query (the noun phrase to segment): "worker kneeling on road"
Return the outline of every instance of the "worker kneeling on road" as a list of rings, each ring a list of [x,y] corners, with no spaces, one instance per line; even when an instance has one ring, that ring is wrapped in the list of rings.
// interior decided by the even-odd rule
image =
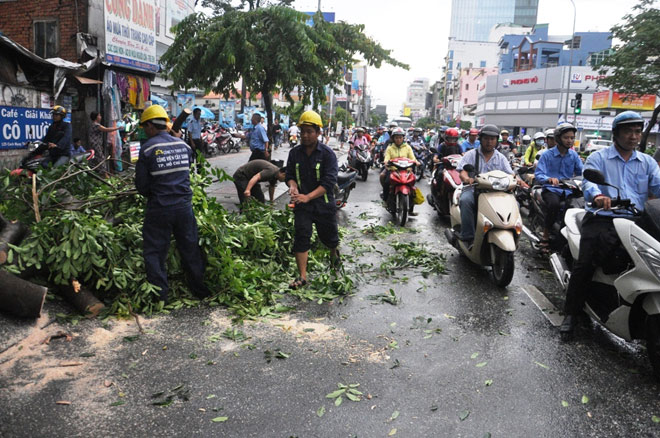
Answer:
[[[265,198],[260,186],[259,182],[269,182],[269,199],[273,203],[275,187],[278,181],[283,182],[285,179],[286,171],[286,167],[279,167],[266,160],[258,159],[249,162],[239,167],[233,175],[234,183],[236,187],[241,205],[244,204],[247,199],[251,197],[265,204]]]
[[[160,300],[167,302],[168,288],[166,261],[172,232],[174,235],[183,266],[187,274],[192,291],[198,298],[203,298],[211,294],[204,283],[204,272],[205,266],[199,244],[197,224],[192,209],[192,191],[190,185],[190,167],[192,163],[192,149],[180,139],[167,134],[168,115],[160,105],[152,105],[143,112],[140,123],[149,139],[142,145],[136,167],[136,187],[139,193],[147,198],[147,203],[143,228],[143,254],[148,281],[160,288]]]
[[[318,138],[322,127],[321,117],[315,111],[306,111],[301,116],[299,123],[301,134],[301,144],[290,151],[288,158],[286,172],[286,180],[294,207],[295,219],[295,236],[293,248],[300,277],[290,284],[290,288],[298,288],[307,284],[307,264],[312,234],[312,225],[316,223],[316,228],[319,238],[331,251],[331,261],[336,267],[339,263],[339,256],[337,248],[339,243],[336,209],[333,190],[337,181],[338,167],[336,154],[326,145],[321,143]]]

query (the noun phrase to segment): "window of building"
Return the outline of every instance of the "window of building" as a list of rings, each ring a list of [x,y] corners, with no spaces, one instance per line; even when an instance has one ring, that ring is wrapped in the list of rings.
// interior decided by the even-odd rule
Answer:
[[[34,53],[43,58],[49,58],[56,57],[58,53],[58,29],[57,20],[40,20],[33,22],[34,36]]]
[[[454,51],[453,50],[449,50],[449,59],[453,59],[454,55]]]
[[[465,84],[465,90],[468,91],[469,89],[469,84]]]
[[[567,45],[571,46],[573,46],[568,48],[576,49],[580,49],[581,41],[581,36],[573,36],[575,37],[571,40],[567,40]]]
[[[486,62],[487,61],[483,60],[481,61],[480,62],[480,68],[485,68],[486,66]]]
[[[464,98],[464,105],[467,105],[468,101],[468,99],[466,98]]]

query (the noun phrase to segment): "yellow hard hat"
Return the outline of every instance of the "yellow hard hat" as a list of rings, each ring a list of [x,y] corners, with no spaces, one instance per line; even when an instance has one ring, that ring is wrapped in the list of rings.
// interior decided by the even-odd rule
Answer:
[[[67,112],[66,108],[62,106],[58,105],[57,105],[52,108],[51,113],[52,114],[65,116]]]
[[[152,105],[143,111],[140,120],[140,124],[143,124],[150,120],[157,119],[164,119],[166,123],[171,122],[165,110],[162,106],[158,105]]]
[[[323,124],[322,120],[319,114],[312,110],[308,110],[303,113],[300,118],[298,124],[301,125],[309,125],[316,126],[322,128]]]

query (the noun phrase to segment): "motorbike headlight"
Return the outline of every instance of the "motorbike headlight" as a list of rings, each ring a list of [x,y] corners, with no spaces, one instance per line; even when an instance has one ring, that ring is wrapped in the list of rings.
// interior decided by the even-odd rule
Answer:
[[[660,253],[654,248],[650,246],[641,240],[634,236],[631,236],[631,242],[633,247],[638,253],[649,269],[660,281]]]
[[[492,176],[488,178],[494,190],[502,191],[507,190],[509,186],[510,180],[508,177],[494,177]]]

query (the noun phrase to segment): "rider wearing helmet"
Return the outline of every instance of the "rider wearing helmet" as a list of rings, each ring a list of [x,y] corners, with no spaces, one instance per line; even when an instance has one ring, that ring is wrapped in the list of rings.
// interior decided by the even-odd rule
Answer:
[[[448,128],[445,133],[445,141],[441,144],[437,155],[438,161],[444,157],[449,155],[458,154],[462,154],[462,149],[458,142],[459,134],[457,128]]]
[[[300,144],[290,151],[287,162],[286,179],[292,201],[295,205],[294,211],[295,219],[295,236],[293,246],[299,276],[290,284],[290,288],[298,288],[307,284],[307,263],[314,223],[320,240],[330,249],[331,261],[335,265],[339,263],[339,254],[337,249],[339,242],[334,195],[334,187],[337,181],[338,168],[336,155],[329,147],[318,140],[322,125],[320,114],[310,110],[302,114],[299,121],[301,131]]]
[[[475,218],[476,201],[473,187],[469,186],[474,183],[474,175],[495,170],[500,170],[510,174],[515,174],[505,156],[496,150],[497,142],[500,134],[500,130],[496,125],[488,124],[479,129],[479,147],[466,152],[456,168],[460,173],[460,178],[464,185],[459,202],[461,218],[461,230],[459,239],[465,242],[468,247],[472,244],[476,225]],[[475,166],[475,173],[469,173],[463,168],[468,165]],[[526,184],[516,176],[518,183],[526,187]]]
[[[545,146],[545,134],[542,132],[538,132],[534,134],[534,139],[531,143],[529,147],[525,150],[524,159],[524,164],[528,166],[533,166],[537,155],[541,149]]]
[[[594,169],[603,173],[605,181],[612,186],[600,185],[584,180],[582,187],[585,203],[591,203],[582,224],[579,257],[574,266],[567,290],[564,312],[566,316],[560,328],[560,332],[563,340],[571,340],[576,323],[576,316],[582,311],[588,289],[588,284],[597,266],[612,258],[620,243],[613,222],[614,217],[633,217],[629,210],[612,210],[612,200],[618,196],[616,187],[620,188],[620,198],[630,200],[638,210],[643,210],[650,193],[660,198],[660,169],[653,158],[636,150],[642,135],[645,120],[635,111],[625,111],[615,117],[612,125],[613,145],[590,154],[585,164],[584,169]],[[560,127],[554,131],[557,139]]]
[[[575,137],[576,130],[574,126],[568,123],[563,123],[553,133],[556,137],[557,146],[542,154],[540,158],[534,175],[538,183],[543,185],[542,196],[546,209],[545,223],[541,245],[544,249],[549,248],[549,231],[553,226],[558,217],[560,210],[561,201],[566,199],[571,193],[570,189],[559,188],[560,180],[574,177],[582,174],[583,164],[577,153],[571,148]]]
[[[506,155],[510,152],[515,154],[517,151],[515,145],[509,138],[509,131],[503,128],[500,133],[501,139],[498,144],[497,150]]]
[[[70,158],[72,143],[72,129],[71,124],[63,120],[67,113],[66,109],[59,105],[55,105],[51,111],[51,114],[53,122],[49,127],[42,141],[48,145],[49,155],[49,162],[55,167],[66,164]]]
[[[143,228],[143,255],[148,282],[160,287],[160,300],[166,302],[168,298],[168,288],[167,273],[165,267],[171,236],[173,230],[183,267],[188,275],[190,287],[194,294],[201,298],[208,296],[210,292],[204,283],[204,262],[198,240],[197,224],[192,208],[192,191],[190,185],[190,166],[192,162],[192,148],[180,139],[167,134],[169,118],[165,110],[159,105],[152,105],[142,112],[140,123],[149,139],[141,147],[135,170],[135,184],[139,193],[147,198]]]
[[[554,148],[557,144],[554,136],[554,132],[555,130],[551,128],[550,128],[543,132],[545,133],[546,139],[547,150]]]
[[[396,169],[393,167],[387,168],[391,159],[404,157],[414,161],[417,165],[421,164],[416,160],[412,147],[404,142],[405,132],[402,128],[397,127],[392,130],[392,142],[386,149],[384,161],[386,166],[380,174],[380,180],[383,190],[381,198],[386,201],[387,201],[389,190],[390,171]]]
[[[480,132],[477,128],[472,128],[469,132],[468,138],[461,145],[462,149],[464,153],[470,150],[475,149],[479,147],[480,143],[477,137],[480,136]],[[498,135],[499,138],[499,132]]]

